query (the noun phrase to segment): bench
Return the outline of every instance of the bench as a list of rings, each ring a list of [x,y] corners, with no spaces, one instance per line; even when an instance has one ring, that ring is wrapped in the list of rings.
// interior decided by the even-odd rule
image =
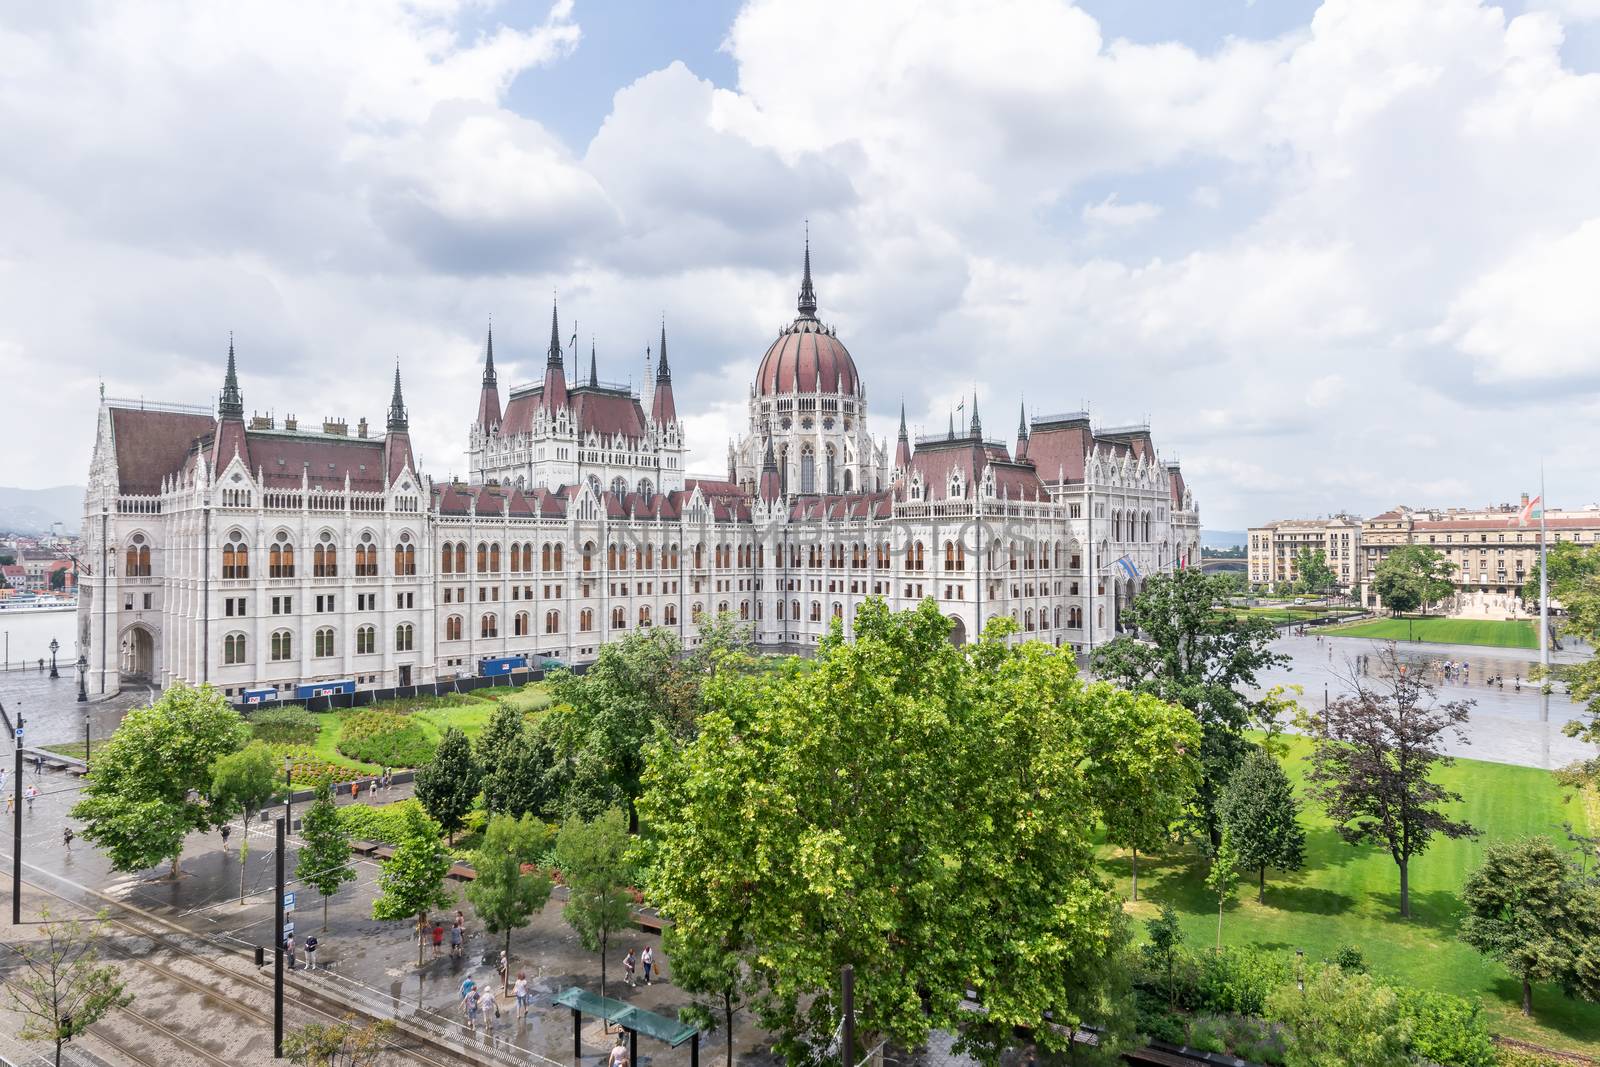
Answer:
[[[476,872],[472,867],[459,863],[454,863],[449,869],[447,873],[448,877],[464,881],[474,881],[476,877]]]

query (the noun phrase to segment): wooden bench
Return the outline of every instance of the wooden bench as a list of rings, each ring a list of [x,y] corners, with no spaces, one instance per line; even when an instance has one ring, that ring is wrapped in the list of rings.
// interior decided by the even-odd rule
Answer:
[[[643,932],[660,934],[664,928],[671,925],[670,921],[664,920],[659,915],[637,910],[633,913],[632,922]]]
[[[446,876],[463,881],[474,881],[476,877],[476,872],[472,867],[459,863],[453,863]]]
[[[384,847],[382,843],[375,841],[358,839],[350,841],[352,851],[362,855],[370,856],[376,853],[378,849]]]

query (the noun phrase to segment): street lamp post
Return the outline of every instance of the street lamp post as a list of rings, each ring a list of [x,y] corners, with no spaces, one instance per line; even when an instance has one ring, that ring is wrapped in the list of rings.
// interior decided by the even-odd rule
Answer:
[[[83,714],[85,745],[85,753],[84,760],[86,765],[89,763],[91,754],[91,722],[92,722],[90,710],[86,707]]]
[[[284,762],[285,784],[286,788],[285,797],[285,818],[288,829],[292,831],[292,770],[293,756],[285,755]]]
[[[86,682],[87,661],[85,656],[81,653],[76,664],[78,674],[79,694],[78,692],[77,702],[82,703],[87,703]]]
[[[56,657],[60,645],[57,639],[52,638],[48,647],[51,653],[50,678],[55,679],[59,679]]]

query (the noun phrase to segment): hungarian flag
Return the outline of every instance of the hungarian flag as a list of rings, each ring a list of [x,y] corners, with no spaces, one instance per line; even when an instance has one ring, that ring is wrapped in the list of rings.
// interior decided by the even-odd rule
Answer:
[[[1526,503],[1518,514],[1517,525],[1524,527],[1529,526],[1530,520],[1542,517],[1542,497],[1535,497]]]

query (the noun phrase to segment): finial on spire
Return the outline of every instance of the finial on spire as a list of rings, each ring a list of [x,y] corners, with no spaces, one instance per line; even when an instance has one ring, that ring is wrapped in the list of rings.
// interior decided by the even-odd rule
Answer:
[[[978,408],[978,399],[976,391],[974,393],[974,402],[970,425],[970,433],[972,437],[981,439],[981,435],[982,431]]]
[[[599,383],[597,369],[597,361],[594,338],[591,334],[591,365],[589,379],[589,383],[591,387],[598,387]]]
[[[219,399],[218,412],[221,418],[243,418],[242,396],[239,388],[236,369],[233,332],[231,330],[229,336],[228,357],[224,385]]]
[[[552,309],[552,319],[550,344],[547,355],[547,366],[562,366],[562,348],[559,333],[558,308],[555,296],[553,294]]]
[[[661,330],[656,371],[656,383],[667,383],[671,381],[671,375],[667,357],[667,341],[665,331],[664,312],[661,321]]]
[[[1019,439],[1026,440],[1029,434],[1024,402],[1019,402],[1019,422],[1018,435]]]
[[[390,432],[404,432],[408,430],[408,414],[403,400],[400,368],[398,358],[395,369],[393,390],[387,423],[387,427]]]
[[[809,252],[809,221],[806,219],[806,229],[804,258],[803,277],[798,303],[798,309],[802,318],[815,318],[817,307],[817,303],[812,280]]]
[[[492,315],[489,320],[486,338],[485,359],[483,377],[483,384],[488,387],[497,384],[497,375],[494,365],[492,327]]]
[[[907,430],[905,406],[902,399],[900,406],[899,439],[903,440],[907,438]]]

